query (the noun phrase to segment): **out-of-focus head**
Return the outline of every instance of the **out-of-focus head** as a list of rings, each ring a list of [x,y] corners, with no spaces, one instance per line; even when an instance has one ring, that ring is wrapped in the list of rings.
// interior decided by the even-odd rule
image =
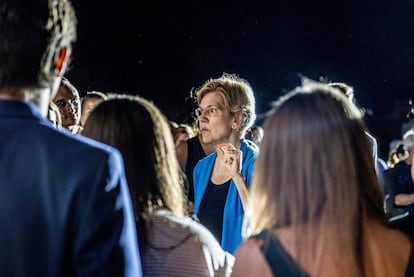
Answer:
[[[177,124],[176,122],[172,122],[170,121],[171,132],[172,132],[174,142],[176,147],[181,144],[181,143],[194,136],[194,132],[191,126],[187,124]]]
[[[80,102],[80,98],[78,90],[72,85],[68,79],[62,77],[61,83],[59,87],[56,95],[53,99],[53,103],[54,102],[58,108],[61,115],[62,121],[62,125],[64,128],[68,128],[72,126],[79,125],[81,112]]]
[[[411,130],[406,131],[403,136],[403,144],[409,155],[408,156],[406,160],[407,164],[411,164],[414,158],[414,129],[409,129]]]
[[[261,150],[256,162],[248,215],[251,219],[252,233],[262,230],[262,229],[318,222],[322,225],[334,222],[341,231],[354,235],[351,222],[356,222],[358,216],[369,216],[385,220],[381,187],[378,182],[370,150],[370,143],[365,134],[365,128],[361,111],[341,92],[325,84],[314,83],[300,87],[280,98],[274,105],[264,125],[265,135],[260,146]]]
[[[403,161],[408,161],[409,156],[410,157],[409,153],[405,147],[402,140],[396,140],[392,142],[391,149],[389,152],[388,157],[387,164],[389,168],[392,168],[400,162]]]
[[[403,136],[403,140],[402,142],[404,146],[407,151],[412,151],[413,148],[414,150],[414,129],[409,129],[411,130],[406,131]]]
[[[255,143],[258,147],[263,139],[264,134],[264,130],[261,126],[257,125],[255,125],[251,127],[249,131],[249,139]]]
[[[221,77],[214,79],[210,79],[203,84],[196,92],[196,97],[197,103],[199,106],[206,94],[214,92],[217,93],[222,97],[223,103],[223,107],[220,108],[227,110],[233,115],[239,115],[241,118],[240,131],[242,138],[245,134],[246,130],[252,126],[256,118],[254,93],[248,81],[233,74],[224,73]]]
[[[70,55],[71,46],[76,38],[76,20],[75,13],[70,3],[65,0],[1,0],[0,6],[0,88],[20,88],[33,89],[54,87],[55,92],[57,88],[56,81],[56,77],[63,75],[68,64],[68,58]]]
[[[346,96],[349,100],[349,101],[353,102],[355,101],[354,94],[354,88],[348,84],[344,82],[331,82],[327,83],[322,83],[325,84],[328,86],[336,89]],[[301,79],[302,83],[302,86],[306,86],[314,84],[319,82],[317,82],[304,76],[303,75]]]
[[[96,91],[88,91],[84,97],[82,98],[81,111],[81,115],[80,122],[81,126],[84,126],[89,115],[94,108],[100,103],[108,98],[106,94],[102,92]]]
[[[407,159],[408,155],[408,152],[406,148],[403,143],[401,143],[396,147],[395,151],[397,158],[399,161]]]
[[[183,189],[181,183],[181,171],[175,155],[175,148],[168,121],[165,116],[154,104],[138,96],[124,95],[110,95],[108,99],[99,104],[91,113],[84,127],[82,134],[86,136],[118,148],[123,155],[126,173],[134,205],[135,212],[138,219],[146,218],[153,209],[160,208],[165,208],[179,215],[185,212]]]

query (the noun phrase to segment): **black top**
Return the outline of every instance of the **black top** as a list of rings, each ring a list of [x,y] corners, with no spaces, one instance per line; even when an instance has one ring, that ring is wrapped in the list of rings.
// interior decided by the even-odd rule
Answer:
[[[303,270],[284,248],[276,236],[269,230],[266,230],[252,237],[263,241],[262,245],[261,250],[266,259],[268,264],[272,271],[274,276],[297,277],[306,277],[310,276]]]
[[[188,200],[192,202],[194,202],[194,197],[193,174],[193,170],[198,161],[206,156],[206,155],[203,149],[199,140],[198,135],[187,140],[187,160],[185,169],[185,173],[187,178],[188,184]]]
[[[410,194],[414,193],[414,183],[411,177],[411,165],[406,164],[404,161],[400,161],[394,168],[387,169],[389,170],[384,171],[385,182],[386,188],[385,186],[386,191],[389,195],[391,203],[387,203],[389,207],[387,208],[396,209],[400,208],[413,214],[414,211],[414,203],[406,206],[397,206],[395,203],[395,196],[398,194]]]
[[[224,208],[227,196],[230,183],[230,180],[223,184],[219,185],[213,184],[210,180],[205,193],[201,202],[199,210],[198,217],[200,221],[215,237],[217,241],[221,243],[222,236],[223,222],[223,216]]]

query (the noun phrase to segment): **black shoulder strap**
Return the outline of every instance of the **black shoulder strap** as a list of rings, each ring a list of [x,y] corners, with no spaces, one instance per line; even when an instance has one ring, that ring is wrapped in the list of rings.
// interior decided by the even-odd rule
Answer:
[[[405,277],[410,277],[414,276],[414,251],[412,248],[408,264],[406,270]]]
[[[286,252],[278,239],[273,235],[271,231],[264,231],[252,237],[260,239],[264,242],[261,246],[261,250],[266,259],[266,260],[272,271],[274,276],[297,277],[302,277],[309,276],[306,272],[302,270],[290,255]]]

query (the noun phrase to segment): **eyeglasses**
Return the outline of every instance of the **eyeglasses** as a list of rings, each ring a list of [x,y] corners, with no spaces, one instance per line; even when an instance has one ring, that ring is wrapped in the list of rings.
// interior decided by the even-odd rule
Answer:
[[[195,109],[194,113],[196,117],[199,117],[205,113],[208,115],[218,115],[219,111],[222,110],[227,110],[227,109],[216,107],[218,106],[210,106],[205,109],[199,107],[196,109]]]
[[[58,106],[58,108],[62,109],[66,109],[70,106],[71,106],[75,109],[77,109],[78,105],[80,102],[81,101],[77,98],[72,98],[74,99],[67,99],[69,100],[63,99],[58,100],[54,103]]]

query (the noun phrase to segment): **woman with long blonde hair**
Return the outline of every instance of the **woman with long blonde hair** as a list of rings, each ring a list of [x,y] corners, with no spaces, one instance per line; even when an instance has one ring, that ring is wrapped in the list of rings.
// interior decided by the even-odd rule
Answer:
[[[391,228],[387,221],[383,207],[383,193],[377,177],[360,110],[337,90],[326,85],[316,83],[299,87],[276,102],[264,125],[266,134],[261,145],[261,150],[256,162],[248,209],[246,213],[250,238],[244,241],[236,254],[236,261],[233,271],[233,276],[404,276],[410,269],[407,264],[413,265],[412,248],[410,241],[404,234]]]

